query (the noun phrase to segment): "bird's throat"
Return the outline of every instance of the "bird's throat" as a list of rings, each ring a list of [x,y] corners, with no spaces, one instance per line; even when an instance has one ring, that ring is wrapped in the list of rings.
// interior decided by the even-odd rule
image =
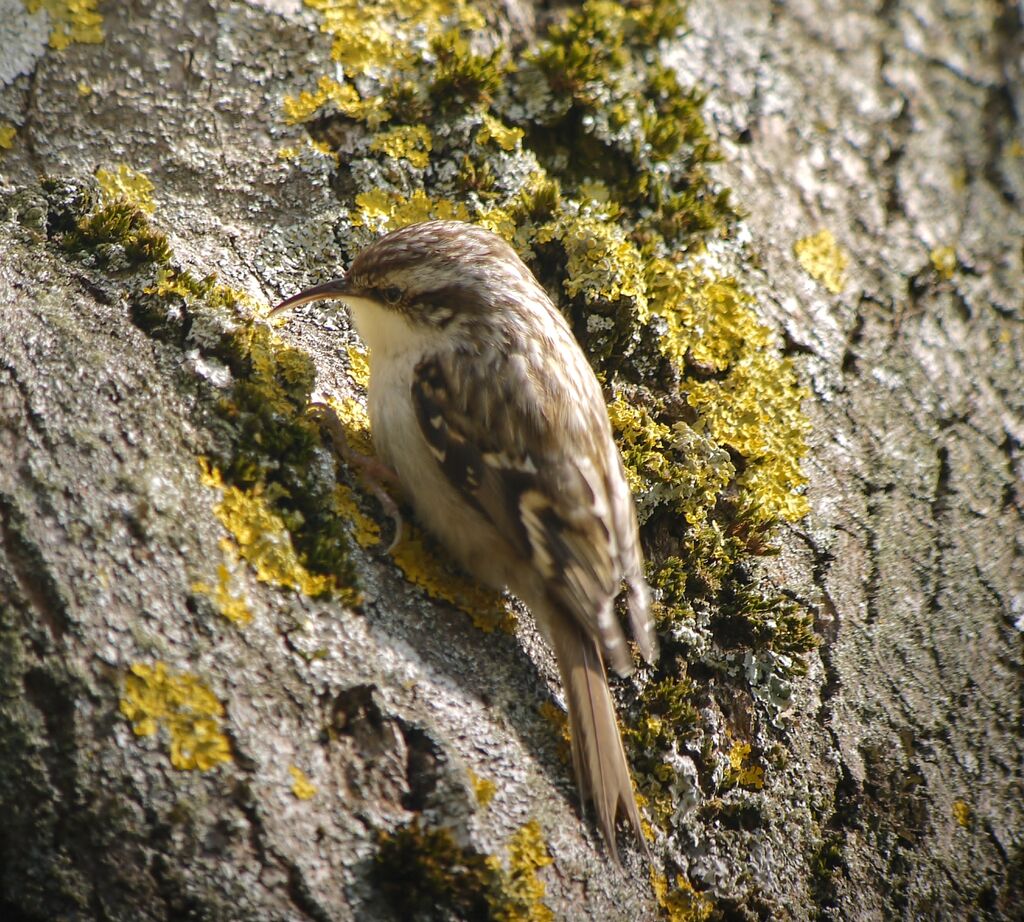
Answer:
[[[384,359],[392,360],[408,354],[410,358],[416,355],[422,355],[428,346],[429,331],[418,324],[412,324],[402,312],[372,299],[358,296],[346,296],[344,300],[349,309],[353,324],[357,332],[372,354],[371,365],[377,360]]]

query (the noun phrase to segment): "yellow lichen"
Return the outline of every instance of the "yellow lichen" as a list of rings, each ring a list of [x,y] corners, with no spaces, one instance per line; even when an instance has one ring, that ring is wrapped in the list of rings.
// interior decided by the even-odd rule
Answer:
[[[510,151],[514,149],[525,134],[521,128],[511,128],[503,124],[500,120],[489,113],[484,113],[482,127],[478,130],[475,139],[478,144],[485,144],[492,140],[503,150]]]
[[[336,167],[340,162],[339,154],[331,148],[327,142],[306,137],[300,146],[288,145],[278,150],[278,158],[285,160],[298,160],[303,155],[311,152],[315,155],[329,158]]]
[[[434,219],[455,220],[468,220],[470,216],[468,208],[461,203],[446,199],[432,199],[421,189],[416,190],[408,197],[378,189],[357,194],[355,199],[357,208],[352,217],[353,224],[381,231],[390,231],[412,224]]]
[[[346,349],[349,361],[349,372],[354,383],[358,386],[365,389],[369,385],[370,373],[369,358],[366,352],[354,345],[349,344]]]
[[[652,313],[666,321],[666,332],[661,339],[661,350],[683,371],[693,367],[700,373],[687,383],[687,401],[700,415],[695,431],[735,450],[746,462],[739,479],[741,511],[750,514],[755,525],[766,525],[779,520],[795,521],[807,513],[807,500],[801,491],[807,481],[799,465],[805,453],[809,424],[800,407],[807,392],[798,386],[790,360],[778,356],[774,335],[755,315],[752,299],[731,280],[710,278],[699,272],[680,269],[664,260],[654,260],[647,270],[652,293]]]
[[[952,813],[955,820],[961,827],[968,828],[971,826],[973,813],[969,804],[962,800],[955,800],[952,805]]]
[[[791,361],[752,352],[732,366],[728,379],[693,382],[687,400],[701,415],[702,422],[719,442],[730,446],[744,457],[748,465],[737,481],[741,489],[740,512],[749,514],[757,524],[767,524],[781,520],[796,521],[806,515],[809,507],[802,489],[807,482],[799,464],[805,452],[809,424],[800,407],[800,400],[807,392],[797,387]]]
[[[404,524],[402,541],[392,550],[392,557],[407,579],[427,592],[431,597],[448,602],[468,614],[476,627],[488,633],[498,630],[514,633],[515,619],[513,613],[500,595],[483,587],[450,569],[446,561],[437,555],[419,530],[407,522]]]
[[[16,126],[9,122],[0,120],[0,149],[10,150],[13,146],[13,142],[17,132]]]
[[[552,863],[539,823],[534,820],[525,824],[508,840],[504,862],[499,855],[488,855],[458,845],[450,829],[426,827],[418,819],[392,832],[384,832],[380,836],[374,876],[382,890],[392,902],[399,918],[410,918],[419,914],[424,906],[428,906],[436,917],[485,918],[502,922],[553,922],[554,915],[543,902],[546,887],[536,872]]]
[[[746,764],[752,749],[750,744],[736,741],[728,752],[729,768],[727,775],[727,780],[740,787],[759,791],[764,785],[764,771],[763,767]]]
[[[639,498],[651,497],[655,481],[670,482],[673,475],[671,462],[666,453],[671,448],[672,430],[668,425],[652,420],[646,408],[633,406],[621,397],[617,397],[608,406],[609,417],[618,438],[620,449],[626,462],[626,476],[632,493]],[[727,481],[723,479],[722,488]]]
[[[86,43],[97,44],[102,42],[104,38],[102,26],[104,17],[97,11],[98,0],[25,0],[26,9],[32,14],[44,8],[49,16],[52,29],[49,40],[51,47],[59,51],[74,43]]]
[[[329,104],[333,104],[341,114],[366,123],[371,129],[375,129],[389,117],[384,107],[384,101],[376,96],[363,100],[353,86],[339,82],[331,77],[324,75],[319,78],[316,92],[303,91],[296,97],[286,96],[283,101],[285,119],[288,124],[298,124],[309,120]]]
[[[308,800],[314,797],[317,792],[317,788],[312,783],[304,772],[297,766],[291,765],[288,770],[293,779],[291,790],[294,796],[300,800]]]
[[[330,396],[327,401],[341,425],[350,448],[359,454],[366,456],[372,455],[373,451],[369,420],[366,409],[362,402],[354,397],[346,397],[339,399]]]
[[[630,300],[638,322],[646,322],[649,316],[643,262],[635,245],[628,240],[622,228],[611,221],[595,215],[563,215],[538,228],[535,239],[540,245],[557,239],[565,248],[567,259],[566,276],[563,286],[570,299],[581,295],[587,304],[615,302],[625,298]]]
[[[512,837],[507,846],[508,866],[503,893],[505,905],[492,905],[492,917],[499,922],[553,922],[554,916],[550,909],[542,902],[546,892],[545,884],[537,875],[538,870],[552,863],[540,825],[536,820],[531,820],[518,830]]]
[[[332,55],[343,67],[347,75],[355,75],[382,68],[399,66],[409,62],[413,53],[412,44],[425,44],[448,29],[456,26],[466,29],[481,29],[484,25],[483,17],[464,0],[305,0],[306,4],[323,15],[321,30],[333,36]]]
[[[841,293],[845,285],[845,273],[848,266],[849,258],[845,251],[840,247],[831,231],[827,229],[823,229],[817,233],[799,240],[794,245],[794,252],[801,266],[813,278],[819,281],[831,292],[836,294]]]
[[[118,163],[113,171],[102,168],[97,169],[95,175],[106,201],[123,201],[132,205],[147,214],[152,214],[156,207],[152,197],[154,187],[151,181],[143,174],[133,169],[125,163]]]
[[[610,190],[605,182],[601,181],[585,181],[580,183],[579,192],[579,196],[582,201],[603,204],[610,202]]]
[[[370,151],[381,152],[395,158],[404,158],[413,166],[420,169],[427,167],[429,163],[429,155],[432,148],[432,138],[429,130],[423,124],[413,126],[401,126],[385,132],[378,133],[370,141]]]
[[[567,716],[566,712],[550,701],[543,701],[538,708],[538,712],[552,727],[556,735],[559,759],[565,764],[569,764],[571,757],[570,744],[571,740]]]
[[[306,4],[322,14],[321,30],[333,36],[332,56],[343,68],[342,82],[326,75],[320,78],[315,92],[303,91],[296,97],[285,97],[284,104],[286,120],[291,124],[308,121],[329,105],[334,105],[343,115],[366,122],[373,131],[391,117],[384,95],[371,92],[364,98],[349,80],[362,74],[370,74],[380,77],[395,73],[414,64],[434,40],[447,33],[471,33],[484,27],[484,19],[466,0],[305,0]]]
[[[92,86],[83,80],[78,82],[77,87],[78,95],[84,98],[91,96],[94,91]]]
[[[334,493],[335,507],[338,514],[353,523],[353,537],[357,544],[364,548],[379,545],[381,541],[379,525],[359,508],[354,494],[350,488],[340,482],[336,487]]]
[[[223,704],[198,677],[189,673],[171,673],[163,662],[157,662],[152,666],[134,663],[125,679],[124,695],[120,703],[120,711],[132,724],[136,736],[151,736],[163,726],[171,737],[170,761],[176,769],[205,771],[218,764],[232,760],[230,742],[220,728],[220,722],[224,714]]]
[[[222,497],[213,510],[234,540],[226,545],[252,566],[258,579],[276,586],[296,589],[305,594],[314,596],[338,589],[336,580],[330,575],[310,573],[300,562],[289,533],[279,515],[274,512],[261,486],[257,486],[248,491],[224,484],[220,471],[200,457],[201,478],[204,484],[221,491]]]
[[[665,918],[671,922],[704,922],[712,917],[714,910],[714,903],[707,895],[695,891],[690,883],[680,876],[676,877],[675,887],[671,889],[666,877],[651,867],[649,872],[651,884],[658,904],[665,912]]]
[[[472,788],[477,801],[482,807],[487,808],[492,801],[496,793],[497,788],[494,782],[478,775],[471,768],[468,773]]]
[[[718,498],[735,476],[735,469],[727,453],[703,443],[700,453],[691,450],[696,444],[708,441],[681,423],[671,426],[653,419],[647,407],[635,406],[620,396],[609,404],[608,411],[623,457],[628,482],[635,497],[641,521],[645,520],[658,504],[671,504],[693,530],[706,526]]]
[[[946,245],[934,248],[929,255],[932,266],[941,279],[948,280],[952,278],[958,265],[958,261],[955,247]]]
[[[192,583],[192,590],[210,596],[220,613],[229,620],[238,625],[248,624],[252,619],[252,612],[244,595],[236,595],[231,590],[231,572],[225,564],[218,565],[218,582],[215,587],[203,582]]]
[[[649,810],[650,803],[647,797],[635,788],[635,780],[634,783],[634,796],[638,809],[641,814],[641,830],[644,837],[648,842],[654,842],[656,838],[653,825],[649,822],[643,814]]]

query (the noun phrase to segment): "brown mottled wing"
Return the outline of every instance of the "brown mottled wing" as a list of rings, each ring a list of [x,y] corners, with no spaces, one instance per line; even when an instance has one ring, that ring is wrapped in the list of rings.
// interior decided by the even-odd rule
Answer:
[[[581,392],[540,393],[539,388],[552,381],[534,372],[522,356],[503,357],[499,366],[483,364],[478,356],[443,354],[424,359],[415,369],[412,396],[419,424],[432,453],[448,480],[542,575],[550,598],[573,615],[600,643],[603,651],[618,672],[627,672],[631,665],[623,634],[614,616],[613,601],[629,568],[621,562],[615,515],[616,489],[625,490],[621,472],[597,385],[565,375],[561,387],[581,387]]]

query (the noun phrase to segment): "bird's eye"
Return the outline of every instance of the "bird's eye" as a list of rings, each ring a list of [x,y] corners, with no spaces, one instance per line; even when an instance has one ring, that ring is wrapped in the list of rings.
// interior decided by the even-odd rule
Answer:
[[[402,291],[400,287],[394,286],[390,286],[383,289],[381,293],[386,301],[390,304],[396,304],[402,299]]]

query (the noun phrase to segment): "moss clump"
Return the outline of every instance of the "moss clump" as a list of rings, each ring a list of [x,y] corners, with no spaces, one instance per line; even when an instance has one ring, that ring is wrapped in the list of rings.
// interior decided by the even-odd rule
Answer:
[[[429,829],[415,821],[397,830],[380,835],[373,877],[400,917],[407,919],[478,919],[499,922],[553,922],[553,914],[543,902],[545,888],[536,871],[551,863],[538,823],[532,820],[514,834],[507,847],[507,867],[499,858],[460,847],[448,829]]]
[[[506,67],[500,50],[486,56],[474,53],[469,43],[458,30],[452,30],[435,37],[431,43],[431,50],[436,59],[436,63],[430,85],[430,96],[449,112],[489,105],[501,87]]]
[[[173,255],[166,236],[153,228],[146,215],[136,204],[121,196],[106,196],[97,193],[94,187],[68,180],[44,178],[42,188],[51,204],[47,224],[47,232],[66,252],[86,259],[98,268],[118,272],[128,273],[145,266],[167,264]]]
[[[715,190],[706,169],[718,156],[709,138],[700,112],[704,97],[697,91],[680,87],[676,74],[650,52],[660,39],[673,37],[683,25],[685,5],[665,0],[635,8],[602,0],[589,0],[550,30],[545,40],[522,57],[519,78],[513,90],[528,141],[546,169],[573,193],[586,183],[601,181],[613,201],[638,209],[651,209],[647,221],[665,236],[683,239],[690,235],[724,227],[734,216],[725,190]]]
[[[684,746],[698,735],[700,716],[696,704],[701,697],[694,683],[685,676],[669,675],[645,686],[633,709],[639,715],[622,729],[623,741],[628,748],[639,791],[646,803],[648,815],[660,826],[667,827],[676,811],[681,781],[678,768],[678,756]]]
[[[819,641],[813,630],[813,622],[807,612],[782,595],[765,595],[758,586],[741,584],[740,579],[732,579],[724,586],[720,598],[720,606],[715,620],[716,636],[723,647],[750,648],[757,650],[770,650],[789,661],[792,675],[804,675],[808,669],[802,656],[816,648]]]

